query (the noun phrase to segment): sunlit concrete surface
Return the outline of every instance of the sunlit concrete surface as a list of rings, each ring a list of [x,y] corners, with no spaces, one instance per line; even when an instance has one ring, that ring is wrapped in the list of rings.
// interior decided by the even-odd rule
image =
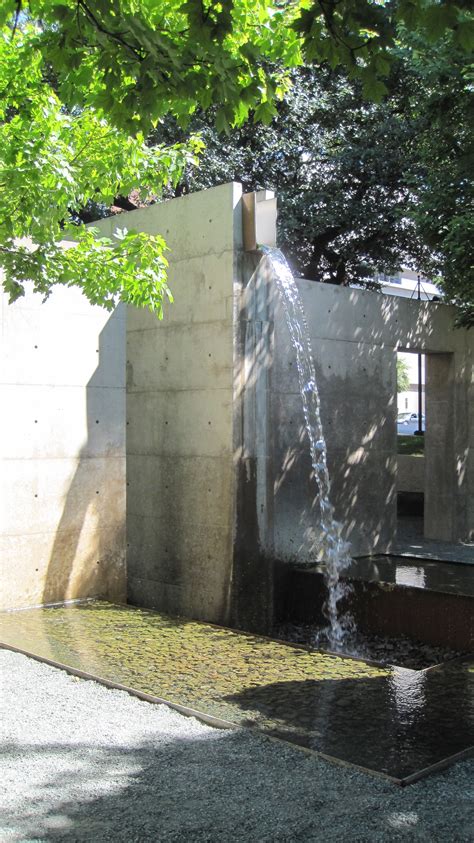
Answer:
[[[327,655],[263,638],[130,607],[95,602],[81,605],[7,613],[1,616],[1,642],[21,650],[236,725],[249,726],[339,760],[397,779],[407,779],[469,748],[473,743],[472,697],[474,669],[464,662],[426,671],[414,671],[401,668],[382,668],[351,659]]]
[[[0,400],[2,408],[0,419],[0,607],[12,608],[101,594],[122,601],[126,592],[125,565],[125,308],[119,307],[112,313],[89,303],[78,289],[58,287],[47,301],[27,288],[26,294],[10,306],[6,294],[0,294],[1,321],[0,340]]]

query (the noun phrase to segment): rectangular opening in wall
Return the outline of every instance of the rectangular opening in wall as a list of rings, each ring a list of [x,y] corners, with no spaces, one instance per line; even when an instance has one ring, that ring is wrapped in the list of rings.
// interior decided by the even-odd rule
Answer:
[[[425,354],[402,351],[397,353],[397,532],[399,541],[422,539],[424,532],[425,463],[425,437],[426,423],[425,400]]]

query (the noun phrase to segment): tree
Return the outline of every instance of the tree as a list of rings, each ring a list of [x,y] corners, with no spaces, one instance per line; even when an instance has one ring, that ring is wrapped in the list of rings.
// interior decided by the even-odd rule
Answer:
[[[176,182],[183,166],[194,160],[200,146],[200,141],[190,139],[184,144],[148,148],[139,132],[134,137],[111,125],[92,108],[66,108],[57,94],[54,82],[45,81],[45,65],[39,50],[33,47],[38,28],[26,23],[14,38],[6,32],[0,39],[0,172],[1,215],[0,220],[0,264],[5,274],[4,285],[12,300],[23,294],[25,282],[32,280],[35,290],[47,296],[56,283],[80,286],[90,301],[111,308],[119,299],[147,307],[161,314],[162,295],[167,293],[165,244],[163,238],[117,230],[113,242],[97,237],[94,229],[77,226],[78,212],[94,197],[109,206],[119,190],[127,193],[139,184],[142,195],[159,194],[164,186]]]
[[[412,185],[418,162],[412,151],[418,120],[403,117],[402,106],[406,82],[399,67],[393,72],[391,99],[381,104],[368,103],[363,97],[360,84],[326,69],[299,68],[293,71],[291,88],[277,108],[277,114],[268,127],[247,123],[223,139],[214,129],[211,115],[197,113],[191,123],[191,128],[202,135],[205,144],[200,167],[188,167],[173,193],[195,190],[233,179],[242,182],[247,191],[269,186],[277,189],[279,200],[279,242],[297,272],[312,279],[339,284],[358,284],[373,286],[376,271],[395,272],[402,263],[418,263],[423,248],[408,217],[408,211],[413,195]],[[179,126],[169,121],[160,127],[159,136],[170,142],[181,137]]]
[[[371,0],[322,0],[311,6],[306,0],[290,4],[265,0],[224,0],[219,4],[196,0],[77,0],[0,0],[0,74],[2,143],[0,153],[2,219],[0,223],[0,259],[11,300],[23,293],[25,280],[31,279],[35,288],[47,296],[55,283],[78,284],[92,301],[112,308],[118,299],[144,305],[160,313],[166,275],[165,245],[162,239],[129,232],[117,233],[115,245],[96,238],[91,230],[73,226],[80,210],[92,200],[108,204],[119,193],[126,194],[131,186],[156,193],[177,179],[179,172],[198,152],[197,141],[150,151],[144,143],[145,134],[168,114],[185,123],[197,108],[215,108],[215,121],[219,131],[244,122],[251,113],[255,121],[270,122],[276,112],[275,101],[286,91],[285,69],[306,60],[344,66],[363,85],[365,94],[378,98],[386,91],[381,78],[388,73],[397,26],[402,23],[442,34],[450,26],[461,45],[472,38],[462,1],[447,0],[441,5],[435,0],[402,0],[385,6]],[[66,237],[76,242],[65,250],[59,244]]]
[[[223,140],[215,131],[211,115],[196,113],[190,125],[202,134],[205,144],[200,168],[188,168],[175,191],[194,190],[231,179],[242,181],[247,190],[277,187],[279,199],[279,241],[297,272],[315,280],[372,286],[377,272],[391,274],[404,265],[435,279],[459,310],[458,323],[468,326],[474,322],[474,281],[469,243],[473,240],[472,183],[469,177],[472,143],[472,102],[464,54],[447,38],[435,48],[418,37],[406,36],[403,48],[399,48],[387,82],[389,94],[382,103],[369,103],[362,95],[360,84],[341,72],[297,67],[292,74],[292,85],[268,128],[247,123]],[[180,137],[179,126],[168,121],[159,131],[169,141]]]
[[[397,363],[396,361],[397,371],[397,393],[400,393],[408,391],[410,387],[409,368],[405,360],[397,356]]]
[[[458,323],[467,327],[474,324],[474,263],[472,259],[472,244],[474,237],[474,217],[472,211],[474,197],[472,180],[474,105],[472,94],[472,70],[466,65],[465,56],[452,42],[451,38],[445,37],[435,48],[424,50],[422,63],[418,39],[412,38],[410,57],[418,81],[417,90],[422,92],[422,98],[412,106],[419,113],[416,149],[420,164],[420,177],[417,184],[416,201],[412,214],[419,235],[427,245],[426,259],[419,267],[428,275],[435,276],[447,299],[459,307]]]

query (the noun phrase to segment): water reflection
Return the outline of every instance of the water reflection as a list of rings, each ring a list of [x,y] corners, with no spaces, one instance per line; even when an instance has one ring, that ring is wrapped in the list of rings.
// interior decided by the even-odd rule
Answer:
[[[389,678],[390,694],[394,704],[394,713],[396,713],[398,721],[406,726],[412,726],[416,723],[417,717],[425,711],[426,707],[426,695],[425,690],[427,678],[427,674],[422,671],[415,672],[404,668],[393,667]]]
[[[405,586],[441,592],[474,596],[474,579],[471,565],[459,564],[388,554],[384,555],[380,554],[371,556],[355,558],[344,575],[350,578],[379,582],[394,583]]]
[[[415,567],[408,565],[402,566],[397,566],[395,569],[395,580],[396,584],[424,588],[426,584],[426,572],[424,568],[420,567]]]

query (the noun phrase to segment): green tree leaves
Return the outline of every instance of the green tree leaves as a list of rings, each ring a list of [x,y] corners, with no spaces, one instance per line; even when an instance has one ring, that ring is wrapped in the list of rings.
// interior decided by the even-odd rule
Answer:
[[[144,141],[149,132],[172,117],[183,127],[188,126],[197,110],[211,110],[219,132],[227,133],[251,119],[271,127],[278,116],[278,100],[288,88],[289,70],[305,62],[344,70],[370,101],[383,101],[390,87],[389,80],[408,29],[421,40],[454,45],[458,52],[472,48],[474,20],[463,0],[396,0],[387,4],[378,0],[220,0],[28,0],[0,0],[0,265],[6,273],[10,296],[20,295],[27,277],[46,295],[54,283],[79,284],[94,303],[101,298],[106,306],[119,299],[144,304],[160,313],[165,277],[164,243],[131,233],[108,244],[74,228],[82,208],[92,203],[109,205],[117,194],[139,188],[142,199],[169,189],[195,164],[201,143],[195,139],[150,149]],[[432,187],[437,179],[429,174],[430,144],[426,137],[426,182]],[[465,225],[464,219],[443,238],[444,249]],[[61,251],[61,239],[77,236],[78,246]],[[420,204],[420,220],[430,205],[426,196]],[[330,262],[330,245],[325,245],[326,260]],[[322,208],[319,198],[314,204],[315,212]],[[334,215],[345,209],[333,207]]]
[[[176,185],[184,167],[195,162],[202,143],[195,137],[182,144],[149,148],[140,132],[133,136],[112,126],[91,107],[70,110],[64,107],[54,87],[45,80],[45,68],[40,52],[34,48],[38,28],[26,23],[14,38],[6,31],[0,38],[0,221],[0,264],[6,276],[5,286],[12,301],[23,293],[25,282],[31,281],[35,290],[47,296],[55,283],[80,286],[91,302],[109,307],[120,300],[148,307],[161,315],[161,299],[167,293],[165,247],[163,239],[132,233],[115,238],[113,242],[95,238],[92,230],[79,228],[74,223],[78,213],[90,200],[110,206],[118,192],[126,194],[138,186],[142,197],[161,194],[163,188]],[[68,238],[78,240],[76,247],[64,249],[61,242]]]
[[[405,392],[409,390],[410,386],[409,368],[407,362],[400,357],[397,357],[396,365],[397,377],[397,393]]]

